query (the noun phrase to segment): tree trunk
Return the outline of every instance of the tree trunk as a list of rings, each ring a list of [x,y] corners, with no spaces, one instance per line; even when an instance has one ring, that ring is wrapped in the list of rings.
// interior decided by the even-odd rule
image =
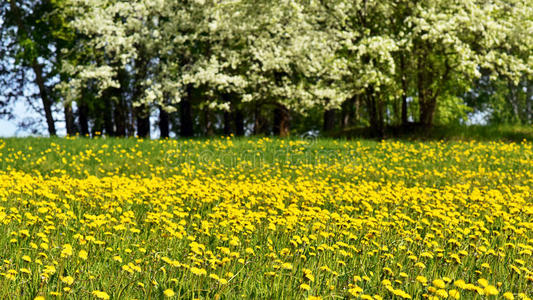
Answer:
[[[126,105],[128,108],[128,110],[126,111],[130,112],[126,115],[127,119],[126,123],[127,129],[127,136],[131,137],[135,136],[135,127],[136,120],[135,111],[133,107],[132,108],[131,100],[128,104],[127,102]]]
[[[531,81],[526,78],[526,107],[527,121],[529,124],[533,124],[533,81]]]
[[[205,130],[205,134],[210,137],[214,135],[214,131],[212,122],[211,117],[211,112],[209,108],[205,106],[204,110],[204,114]]]
[[[224,135],[228,136],[233,132],[232,123],[232,113],[234,109],[234,106],[232,102],[232,97],[228,94],[230,93],[222,93],[221,96],[222,100],[227,103],[230,103],[230,110],[228,111],[224,110],[223,115],[223,131]]]
[[[375,96],[373,92],[373,88],[369,88],[366,95],[365,95],[369,117],[371,134],[375,137],[380,138],[384,138],[384,130],[383,109],[384,107],[382,101]]]
[[[420,123],[425,127],[431,127],[433,123],[434,116],[436,107],[436,99],[432,97],[430,99],[426,99],[420,100]]]
[[[127,133],[127,126],[129,114],[130,114],[128,106],[125,99],[124,92],[127,88],[128,82],[128,74],[124,69],[120,69],[118,73],[118,80],[120,84],[120,88],[115,92],[113,118],[114,116],[115,134],[117,136],[124,137]]]
[[[78,119],[80,131],[81,136],[88,136],[89,134],[88,112],[88,109],[87,104],[85,104],[82,99],[78,104]]]
[[[35,74],[35,81],[38,87],[44,110],[49,134],[51,136],[56,136],[56,131],[55,124],[53,119],[52,110],[52,101],[49,97],[45,83],[45,79],[43,76],[43,67],[38,62],[37,57],[33,57],[31,61],[31,67]],[[9,2],[12,14],[15,18],[17,25],[18,29],[22,35],[27,35],[27,31],[24,25],[21,13],[19,7],[16,5],[15,0],[10,0]]]
[[[231,113],[228,111],[224,111],[223,116],[223,131],[224,135],[229,136],[231,133],[232,132],[231,127]]]
[[[404,128],[408,125],[408,113],[407,92],[407,85],[405,63],[405,59],[403,55],[401,55],[400,63],[401,73],[401,84],[402,88],[401,107],[401,123]]]
[[[243,136],[244,134],[244,116],[241,109],[237,108],[235,108],[233,113],[234,117],[233,117],[235,124],[235,132],[236,136]]]
[[[423,72],[419,71],[418,76],[418,88],[419,106],[420,124],[425,127],[432,127],[433,121],[436,105],[436,97],[430,96],[432,92],[428,90],[424,84],[425,76]]]
[[[290,119],[289,110],[283,105],[278,103],[275,107],[274,112],[274,123],[273,130],[274,134],[279,136],[281,137],[285,137],[289,136],[289,123]]]
[[[32,64],[32,68],[36,76],[35,80],[38,86],[45,114],[46,122],[47,122],[48,130],[50,136],[56,136],[56,131],[55,124],[53,119],[52,110],[52,102],[48,95],[42,70],[42,66],[37,63],[37,59],[35,58]]]
[[[518,94],[517,90],[519,90],[519,87],[515,86],[515,85],[509,78],[508,83],[508,92],[509,90],[508,100],[511,105],[514,116],[514,121],[521,121]]]
[[[150,136],[150,122],[149,118],[150,116],[149,107],[145,104],[143,104],[136,109],[137,134],[138,138],[149,138]]]
[[[128,109],[126,105],[125,104],[123,99],[118,99],[118,101],[115,105],[114,110],[115,131],[115,135],[118,136],[122,137],[126,136],[127,118],[128,113]]]
[[[323,118],[323,131],[325,132],[329,132],[333,130],[335,126],[335,110],[332,109],[328,109],[324,111]]]
[[[194,133],[193,130],[192,107],[191,108],[192,87],[188,86],[186,90],[186,96],[181,99],[180,104],[180,135],[184,137],[192,137]]]
[[[146,54],[145,56],[146,50],[142,45],[137,46],[138,55],[135,61],[135,70],[133,86],[134,88],[132,98],[132,103],[136,103],[140,102],[145,88],[142,83],[146,79],[147,75],[148,60]],[[142,104],[134,109],[137,126],[137,136],[144,138],[150,136],[150,120],[149,122],[150,113],[149,108],[147,104]]]
[[[425,127],[432,127],[437,101],[437,94],[432,91],[430,87],[433,81],[431,72],[426,72],[426,67],[423,60],[422,54],[419,54],[420,56],[417,63],[417,83],[419,106],[420,124]]]
[[[355,96],[355,101],[354,105],[355,107],[353,124],[357,126],[360,119],[360,115],[361,99],[361,94],[360,96],[359,94]]]
[[[401,111],[401,123],[404,127],[408,125],[408,108],[407,97],[404,93],[402,96]]]
[[[266,130],[266,123],[264,118],[261,112],[261,105],[255,103],[254,108],[254,124],[253,133],[254,135],[265,134]]]
[[[159,122],[160,138],[164,139],[169,137],[169,128],[170,130],[169,121],[169,116],[168,112],[163,109],[160,105],[159,110]]]
[[[341,129],[345,129],[351,127],[354,123],[354,119],[355,111],[354,109],[356,100],[356,96],[352,96],[352,97],[346,100],[342,105]]]
[[[109,93],[104,93],[104,95],[108,96],[103,99],[106,102],[104,106],[103,115],[105,134],[108,136],[114,136],[115,134],[112,115],[113,115],[113,101],[111,96],[110,98],[111,91],[107,92]]]
[[[76,134],[76,127],[74,121],[74,116],[71,103],[65,103],[64,108],[65,125],[67,136],[72,136]]]

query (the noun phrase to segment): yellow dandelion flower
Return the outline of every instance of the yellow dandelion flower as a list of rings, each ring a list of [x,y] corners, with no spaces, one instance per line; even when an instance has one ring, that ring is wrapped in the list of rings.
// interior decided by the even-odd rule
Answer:
[[[436,279],[432,281],[432,284],[436,287],[440,289],[444,289],[446,285],[444,281],[441,279]]]
[[[448,298],[448,294],[446,290],[442,289],[439,289],[434,293],[438,296],[442,298]]]
[[[464,280],[460,279],[458,281],[457,279],[454,283],[454,287],[455,286],[461,289],[465,289],[466,283]]]
[[[426,277],[422,276],[417,276],[416,278],[416,282],[417,281],[423,284],[427,284],[427,280],[428,281]]]
[[[62,282],[68,285],[72,285],[74,281],[74,278],[70,276],[66,276],[66,277],[61,276],[60,278]]]
[[[448,293],[451,298],[458,299],[460,298],[460,294],[457,290],[453,289],[448,292]]]
[[[67,257],[72,256],[73,252],[72,246],[70,244],[67,244],[63,245],[63,248],[61,252],[61,257]]]
[[[508,292],[507,292],[503,294],[503,297],[507,300],[514,300],[515,298],[513,294],[514,293]]]
[[[283,263],[281,266],[281,268],[287,270],[291,270],[293,269],[293,265],[292,264],[287,262],[288,263]]]
[[[107,293],[103,291],[96,290],[92,292],[92,296],[93,294],[96,298],[106,300],[110,299],[110,297]]]
[[[483,278],[481,278],[477,281],[480,286],[484,288],[488,286],[489,284],[487,280]]]
[[[175,292],[171,289],[167,289],[163,292],[166,297],[173,297],[175,294]]]
[[[498,295],[499,293],[498,289],[495,286],[491,285],[487,285],[484,289],[484,294],[489,296]]]
[[[191,267],[190,269],[191,273],[192,273],[199,276],[205,276],[207,275],[207,271],[204,269],[203,268]]]
[[[83,260],[87,260],[88,259],[88,255],[87,251],[83,250],[80,250],[78,253],[78,257]]]

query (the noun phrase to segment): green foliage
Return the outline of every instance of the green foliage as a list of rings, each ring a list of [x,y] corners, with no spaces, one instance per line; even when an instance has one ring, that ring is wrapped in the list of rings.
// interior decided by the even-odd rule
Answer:
[[[388,1],[363,0],[305,1],[208,0],[196,1],[144,0],[60,0],[37,2],[30,6],[24,1],[10,0],[18,6],[25,4],[22,19],[25,31],[15,31],[18,63],[28,64],[37,58],[46,60],[50,71],[47,78],[59,75],[59,85],[49,87],[66,106],[91,98],[100,103],[88,107],[107,107],[111,110],[128,110],[127,118],[134,119],[149,113],[150,109],[161,107],[169,113],[179,110],[182,101],[192,104],[194,128],[211,122],[198,114],[206,111],[218,118],[226,112],[247,111],[257,116],[268,114],[271,107],[280,107],[294,114],[292,120],[303,120],[303,124],[295,124],[298,132],[318,128],[305,126],[305,121],[319,119],[325,110],[346,108],[346,102],[358,98],[357,124],[368,124],[381,130],[388,125],[408,126],[411,121],[427,126],[464,122],[469,113],[482,111],[489,116],[491,122],[509,122],[527,124],[532,122],[531,63],[533,41],[530,31],[533,21],[533,0],[494,1]],[[124,127],[95,109],[91,109],[93,123],[109,122],[108,134],[112,135],[115,127]],[[14,19],[8,18],[8,27],[17,25]],[[257,122],[251,117],[246,119],[247,126]],[[405,112],[403,102],[409,102]]]
[[[473,110],[465,104],[463,99],[456,96],[447,95],[439,99],[439,105],[436,113],[435,120],[435,125],[460,124],[464,124],[467,122],[469,113]]]

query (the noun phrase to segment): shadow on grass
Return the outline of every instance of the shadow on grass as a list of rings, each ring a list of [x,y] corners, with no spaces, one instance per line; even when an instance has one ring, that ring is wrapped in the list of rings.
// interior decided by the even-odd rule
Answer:
[[[480,141],[501,141],[512,142],[533,141],[533,126],[506,126],[502,125],[496,126],[474,125],[465,126],[443,126],[423,127],[416,124],[410,124],[406,127],[400,126],[390,126],[385,128],[381,134],[368,127],[359,127],[335,132],[331,132],[325,136],[336,138],[341,138],[354,139],[358,138],[369,139],[393,139],[413,141],[436,140],[450,140],[469,141],[473,140]]]

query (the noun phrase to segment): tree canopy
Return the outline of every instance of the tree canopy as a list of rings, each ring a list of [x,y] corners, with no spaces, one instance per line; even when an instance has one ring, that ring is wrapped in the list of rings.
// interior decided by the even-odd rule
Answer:
[[[367,126],[379,137],[387,126],[411,127],[464,122],[469,114],[485,113],[489,122],[532,124],[533,120],[532,102],[533,78],[533,2],[529,0],[492,1],[470,0],[465,1],[433,0],[410,1],[336,0],[329,1],[307,0],[196,0],[192,1],[148,0],[48,0],[35,1],[11,0],[1,6],[3,20],[2,33],[3,69],[30,70],[37,76],[31,84],[38,84],[50,134],[56,134],[50,106],[59,105],[64,108],[68,134],[103,132],[108,135],[150,135],[150,116],[159,111],[160,136],[168,136],[170,130],[184,136],[220,133],[247,133],[288,135],[291,129],[302,131]],[[7,94],[0,99],[0,107],[14,97]],[[16,76],[12,71],[0,74],[4,80]]]

